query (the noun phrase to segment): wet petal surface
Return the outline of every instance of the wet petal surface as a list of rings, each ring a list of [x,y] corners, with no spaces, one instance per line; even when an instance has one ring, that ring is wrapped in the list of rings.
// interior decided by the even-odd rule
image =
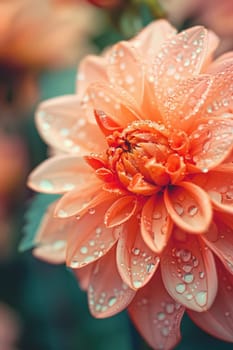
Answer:
[[[94,266],[88,289],[88,295],[89,307],[92,315],[98,318],[103,318],[112,316],[118,313],[127,307],[132,300],[135,295],[135,291],[129,288],[122,280],[117,270],[115,258],[115,250],[114,248],[100,260]]]
[[[172,221],[168,213],[164,203],[162,195],[156,195],[149,198],[142,210],[141,221],[141,228],[142,236],[147,245],[156,253],[161,253],[164,248],[165,247],[170,236],[172,231],[173,225]]]
[[[190,233],[201,234],[199,233],[205,232],[210,224],[212,216],[212,210],[210,201],[208,195],[198,186],[190,182],[183,182],[178,185],[171,188],[166,189],[164,195],[164,199],[167,210],[169,214],[175,223],[182,229]]]
[[[130,316],[138,330],[153,349],[165,349],[163,350],[173,349],[180,339],[180,324],[184,311],[184,307],[180,304],[174,301],[165,289],[160,275],[160,271],[157,271],[152,280],[143,288],[138,291],[133,301],[128,308]]]
[[[200,312],[208,309],[212,304],[215,298],[217,291],[217,275],[213,255],[204,243],[197,237],[192,235],[188,235],[177,229],[174,233],[165,252],[161,257],[161,267],[162,277],[166,288],[170,295],[178,302],[190,309]]]
[[[45,161],[34,170],[30,175],[28,181],[28,186],[35,190],[39,192],[55,194],[68,192],[74,190],[77,186],[78,188],[95,177],[93,173],[82,158],[75,156],[59,156],[53,157]]]
[[[117,245],[117,264],[119,272],[122,278],[127,285],[131,288],[136,290],[143,287],[151,278],[155,272],[158,266],[159,262],[159,258],[150,250],[141,237],[140,230],[140,226],[137,218],[132,218],[129,222],[125,223],[121,232],[119,238]]]
[[[220,264],[222,263],[217,262],[219,284],[218,293],[215,300],[213,305],[208,311],[199,313],[191,311],[188,312],[192,320],[201,328],[215,337],[217,337],[225,341],[233,342],[233,305],[232,301],[233,297],[233,275],[226,271],[226,269]]]

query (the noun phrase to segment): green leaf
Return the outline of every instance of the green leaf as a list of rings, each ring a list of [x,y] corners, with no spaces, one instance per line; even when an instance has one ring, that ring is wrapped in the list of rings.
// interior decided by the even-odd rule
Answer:
[[[34,247],[34,238],[35,236],[42,219],[49,205],[57,199],[59,198],[59,195],[38,194],[32,199],[30,205],[29,203],[29,208],[25,215],[25,224],[23,230],[23,235],[24,235],[19,245],[19,252],[23,252]]]

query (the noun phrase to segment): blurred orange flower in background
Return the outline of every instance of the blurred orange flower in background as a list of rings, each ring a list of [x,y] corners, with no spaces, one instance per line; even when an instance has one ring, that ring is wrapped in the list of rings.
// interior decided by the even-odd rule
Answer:
[[[64,195],[59,200],[51,205],[42,222],[35,238],[35,255],[50,262],[64,262],[75,271],[83,288],[88,290],[89,305],[92,315],[102,318],[113,315],[128,307],[130,315],[140,332],[154,349],[172,349],[180,338],[180,322],[185,309],[197,324],[211,334],[224,340],[232,341],[233,245],[233,174],[232,158],[233,136],[233,83],[232,79],[233,53],[226,54],[213,61],[212,56],[218,44],[218,37],[199,25],[178,34],[168,22],[161,20],[151,24],[132,40],[118,43],[101,57],[89,56],[80,63],[77,95],[65,96],[42,103],[36,117],[38,128],[45,141],[61,154],[47,160],[32,172],[29,179],[29,186],[36,191]]]
[[[35,102],[38,94],[36,80],[38,73],[45,69],[59,68],[75,64],[78,58],[91,49],[88,45],[87,38],[93,31],[93,25],[96,25],[94,14],[91,7],[84,4],[61,4],[54,0],[30,1],[32,0],[0,0],[0,15],[1,17],[0,26],[0,95],[1,103],[5,108],[10,107],[10,113],[14,105],[17,110],[17,115],[22,110]]]

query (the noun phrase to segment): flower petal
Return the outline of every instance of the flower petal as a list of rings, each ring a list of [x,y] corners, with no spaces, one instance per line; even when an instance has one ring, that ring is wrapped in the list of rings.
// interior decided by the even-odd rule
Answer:
[[[108,62],[107,69],[109,78],[110,76],[110,81],[113,86],[120,87],[129,92],[132,97],[140,104],[141,104],[144,92],[144,77],[143,62],[138,52],[127,42],[123,41],[115,45],[114,45],[109,54],[108,58]]]
[[[99,182],[95,181],[90,181],[89,183],[81,185],[80,188],[78,188],[65,194],[58,202],[54,212],[54,215],[61,218],[73,216],[75,215],[80,217],[81,215],[97,205],[103,202],[111,196],[102,191]]]
[[[205,242],[209,247],[219,258],[225,266],[229,271],[231,273],[233,273],[233,228],[228,225],[221,220],[221,214],[219,213],[215,215],[214,220],[212,224],[209,229],[202,237]]]
[[[177,128],[177,124],[181,130],[187,130],[192,124],[200,110],[204,102],[208,95],[210,88],[212,84],[212,78],[207,75],[203,75],[194,77],[184,80],[178,81],[173,88],[170,87],[163,92],[163,103],[159,104],[160,111],[166,124],[171,127]]]
[[[161,253],[166,245],[169,238],[171,234],[173,226],[173,223],[170,217],[164,204],[163,198],[159,195],[155,195],[148,199],[142,210],[141,221],[141,228],[142,236],[146,244],[156,253]]]
[[[182,182],[178,185],[166,189],[164,193],[164,199],[167,210],[169,214],[175,223],[182,229],[187,232],[192,233],[199,234],[205,232],[210,224],[212,217],[212,209],[209,197],[206,192],[202,190],[199,186],[189,182]]]
[[[164,41],[172,37],[176,34],[176,29],[167,21],[163,19],[152,22],[145,28],[139,32],[140,33],[130,40],[130,44],[134,47],[139,51],[141,55],[145,55],[148,60],[147,62],[148,66],[151,66],[154,60],[155,55],[160,49]]]
[[[119,272],[123,280],[130,288],[134,289],[138,289],[144,287],[152,277],[157,268],[159,263],[159,259],[148,247],[144,242],[141,237],[140,230],[140,225],[137,218],[134,217],[124,224],[123,229],[120,233],[119,239],[117,245],[117,264]]]
[[[216,210],[226,212],[233,214],[233,177],[232,173],[233,169],[233,165],[229,170],[232,170],[228,172],[220,172],[214,171],[209,173],[204,184],[203,183],[202,187],[209,195],[213,203]]]
[[[60,156],[53,157],[43,162],[43,163],[33,170],[29,177],[28,182],[28,186],[34,190],[39,192],[55,194],[56,193],[62,193],[70,191],[85,184],[87,180],[88,181],[95,177],[94,173],[91,169],[82,158],[76,156],[68,155]]]
[[[92,113],[93,119],[94,117],[93,111],[96,110],[103,111],[107,115],[117,124],[122,127],[125,127],[136,119],[139,119],[140,113],[135,101],[127,91],[118,89],[112,85],[106,84],[99,82],[97,82],[92,84],[88,87],[87,92],[82,102],[82,108],[87,111],[88,115]]]
[[[75,231],[68,241],[67,254],[67,265],[73,268],[79,268],[84,266],[98,259],[108,252],[109,250],[116,242],[122,229],[122,226],[111,228],[106,228],[104,221],[104,215],[108,207],[111,205],[112,201],[108,200],[95,207],[93,207],[79,219],[77,218],[76,222],[77,222]]]
[[[163,349],[165,350],[174,349],[175,345],[179,342],[181,337],[180,332],[180,324],[184,311],[184,307],[174,301],[165,289],[161,277],[160,271],[158,269],[151,281],[143,288],[138,291],[134,299],[128,308],[130,316],[139,332],[153,349]]]
[[[94,264],[90,264],[78,269],[72,269],[72,270],[78,281],[81,288],[85,291],[87,292],[90,281],[93,270]]]
[[[90,123],[81,108],[80,102],[76,95],[68,95],[66,96],[52,99],[42,103],[39,108],[36,114],[36,121],[37,127],[42,137],[46,143],[59,150],[70,153],[76,153],[80,155],[86,154],[92,152],[100,152],[105,146],[105,142],[99,129],[95,123]],[[88,137],[94,134],[96,138]]]
[[[161,268],[162,276],[166,289],[173,298],[188,308],[200,312],[208,309],[212,304],[215,298],[217,291],[217,276],[214,259],[212,253],[207,247],[199,238],[176,229],[174,232],[174,238],[170,240],[170,242],[167,248],[161,257]]]
[[[135,213],[138,206],[138,202],[136,196],[132,196],[128,195],[130,196],[124,196],[115,201],[108,209],[105,214],[104,222],[107,227],[114,227],[121,224],[130,219]]]
[[[194,130],[190,136],[190,153],[195,163],[196,167],[200,168],[203,172],[208,172],[208,170],[214,168],[220,164],[229,156],[232,151],[233,147],[233,119],[213,118],[204,118],[193,124],[193,128]]]
[[[90,84],[96,81],[108,82],[108,78],[106,70],[106,65],[107,61],[104,57],[92,55],[87,55],[81,62],[79,66],[77,77],[77,94],[78,98],[82,98],[83,94],[84,95],[87,88]]]
[[[101,259],[95,264],[91,278],[88,290],[88,295],[89,305],[90,311],[94,317],[101,318],[109,317],[114,315],[125,309],[132,300],[135,295],[135,291],[129,288],[122,280],[117,270],[115,258],[116,251],[114,247]]]
[[[208,97],[202,107],[202,115],[206,114],[208,117],[217,116],[221,117],[225,113],[232,113],[233,111],[232,85],[233,79],[233,57],[230,59],[224,59],[220,60],[218,64],[215,64],[215,69],[210,69],[210,73],[214,77],[214,81],[211,87],[209,92]]]
[[[219,285],[218,292],[215,301],[211,308],[205,312],[197,313],[198,312],[188,311],[189,315],[194,322],[201,328],[215,337],[219,338],[225,341],[233,342],[233,302],[232,304],[233,296],[233,275],[228,272],[221,264],[222,263],[217,262]]]
[[[53,217],[53,214],[56,203],[51,204],[45,214],[36,233],[35,242],[36,248],[33,249],[33,255],[40,259],[44,260],[48,262],[57,264],[65,262],[67,239],[70,232],[74,229],[75,225],[75,220],[72,219],[60,220]]]
[[[167,95],[167,86],[170,89],[174,88],[181,80],[190,78],[194,75],[200,73],[206,54],[208,43],[208,32],[202,27],[197,26],[182,32],[175,37],[164,43],[154,62],[154,82],[155,94],[160,108],[165,100],[164,94]]]

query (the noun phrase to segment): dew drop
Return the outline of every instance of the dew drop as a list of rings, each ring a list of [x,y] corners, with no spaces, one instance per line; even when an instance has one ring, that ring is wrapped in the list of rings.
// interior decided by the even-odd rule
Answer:
[[[133,281],[133,284],[135,288],[140,288],[142,286],[142,282],[138,280],[134,280],[136,281]]]
[[[185,295],[186,299],[188,300],[192,300],[193,299],[193,295],[190,293],[189,293]]]
[[[157,319],[160,321],[164,320],[166,316],[164,312],[158,312],[157,315]]]
[[[78,268],[80,265],[78,261],[76,260],[72,260],[70,264],[70,267],[73,268]]]
[[[195,297],[196,301],[200,306],[204,306],[206,304],[207,300],[207,292],[205,291],[201,291],[200,293],[199,291]]]
[[[99,227],[97,227],[95,231],[97,235],[100,235],[102,231],[103,230]]]
[[[89,208],[88,212],[90,212],[88,213],[92,215],[95,214],[95,209],[93,208]]]
[[[176,212],[178,215],[182,215],[184,213],[184,209],[183,208],[179,203],[175,203],[174,206],[174,208]]]
[[[149,264],[147,264],[146,269],[147,273],[149,274],[154,270],[155,266],[155,264],[151,263]]]
[[[187,273],[191,272],[193,268],[194,267],[190,264],[186,264],[182,266],[183,271],[185,271]]]
[[[183,294],[186,289],[186,288],[185,284],[181,283],[177,284],[175,288],[177,293],[182,294]]]
[[[54,188],[54,187],[51,181],[46,179],[44,179],[40,181],[39,186],[42,190],[49,191],[53,190]]]
[[[59,241],[54,242],[52,247],[54,251],[55,250],[59,250],[63,249],[66,245],[66,241],[62,240],[57,240]]]
[[[203,168],[202,169],[202,173],[208,173],[209,169],[205,167]]]
[[[87,254],[88,250],[89,249],[85,246],[83,246],[80,248],[80,252],[83,254]]]
[[[179,255],[182,261],[184,262],[188,262],[191,258],[192,255],[190,251],[185,249],[181,249],[183,250],[180,250],[180,254]]]
[[[166,337],[169,335],[169,331],[170,332],[168,327],[163,327],[161,330],[162,335]]]
[[[205,276],[205,272],[201,271],[200,273],[199,271],[199,276],[202,280]]]
[[[112,298],[111,296],[108,300],[108,306],[112,307],[117,301],[117,299],[114,295]]]
[[[172,314],[174,312],[175,308],[174,304],[170,303],[166,305],[165,309],[168,314]]]
[[[188,214],[191,216],[195,216],[198,212],[198,208],[194,205],[193,205],[189,207],[188,210]]]
[[[62,209],[60,209],[57,214],[58,217],[63,218],[67,217],[68,215],[68,213]]]
[[[183,278],[186,284],[187,282],[188,284],[193,282],[194,278],[194,275],[190,273],[186,273],[188,274],[185,274]]]
[[[140,254],[140,249],[138,248],[133,248],[132,251],[133,254],[137,256]]]

